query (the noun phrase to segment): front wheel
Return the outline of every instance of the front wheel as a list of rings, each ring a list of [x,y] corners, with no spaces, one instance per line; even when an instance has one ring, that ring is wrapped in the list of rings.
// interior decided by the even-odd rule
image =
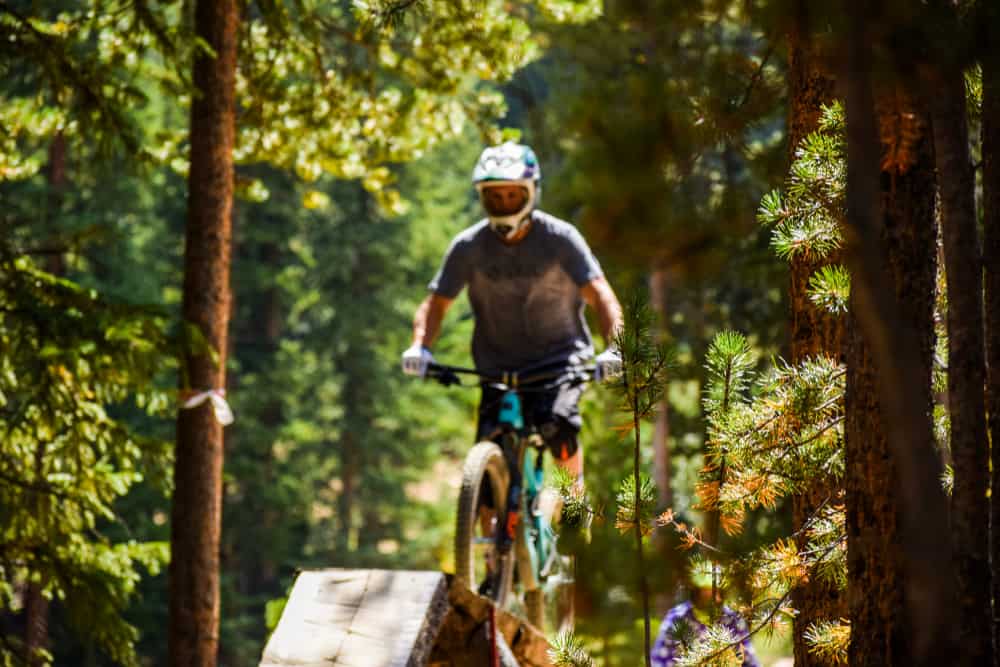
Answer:
[[[489,597],[500,607],[504,605],[511,587],[514,562],[512,550],[503,555],[499,551],[496,539],[497,522],[505,515],[509,480],[509,474],[502,450],[493,442],[483,442],[474,446],[465,459],[461,488],[459,496],[455,546],[456,581],[471,590]]]

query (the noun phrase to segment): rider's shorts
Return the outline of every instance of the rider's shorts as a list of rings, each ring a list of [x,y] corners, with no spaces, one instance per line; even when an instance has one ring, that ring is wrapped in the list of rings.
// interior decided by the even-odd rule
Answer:
[[[540,392],[526,390],[520,393],[523,415],[526,423],[534,424],[554,457],[562,461],[574,456],[578,447],[578,435],[582,426],[582,419],[579,410],[579,401],[585,388],[582,384],[567,384],[548,391]],[[500,405],[504,392],[484,385],[478,413],[477,441],[495,439],[499,432],[498,421]]]

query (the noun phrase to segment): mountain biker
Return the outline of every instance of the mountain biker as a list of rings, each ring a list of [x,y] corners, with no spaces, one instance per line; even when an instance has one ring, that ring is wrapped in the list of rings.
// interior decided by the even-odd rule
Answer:
[[[487,217],[455,236],[429,289],[430,293],[414,314],[412,345],[402,355],[403,372],[423,377],[433,359],[430,349],[445,314],[465,286],[475,318],[472,353],[477,370],[487,373],[577,365],[594,357],[592,338],[583,315],[584,303],[594,307],[607,348],[594,358],[598,381],[621,372],[621,357],[611,341],[622,324],[621,306],[585,240],[573,225],[539,210],[540,168],[533,150],[525,145],[509,142],[484,149],[475,167],[472,179]],[[565,385],[549,393],[524,395],[524,415],[535,422],[558,464],[577,479],[577,489],[582,490],[582,455],[576,439],[582,423],[577,404],[584,387]],[[479,408],[477,441],[495,436],[501,392],[485,385]]]

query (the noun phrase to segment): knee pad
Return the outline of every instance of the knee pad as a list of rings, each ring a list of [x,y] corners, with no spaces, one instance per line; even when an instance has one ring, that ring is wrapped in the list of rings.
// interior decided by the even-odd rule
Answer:
[[[558,417],[542,425],[539,430],[548,447],[555,458],[561,460],[567,460],[575,454],[578,448],[577,436],[579,429],[567,420]]]

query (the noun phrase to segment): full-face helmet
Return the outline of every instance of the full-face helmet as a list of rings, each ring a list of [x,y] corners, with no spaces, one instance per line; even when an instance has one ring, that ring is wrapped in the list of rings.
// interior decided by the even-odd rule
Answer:
[[[540,168],[534,152],[529,146],[508,141],[500,145],[486,148],[481,155],[473,171],[473,182],[492,228],[503,240],[513,238],[528,221],[540,195]]]

